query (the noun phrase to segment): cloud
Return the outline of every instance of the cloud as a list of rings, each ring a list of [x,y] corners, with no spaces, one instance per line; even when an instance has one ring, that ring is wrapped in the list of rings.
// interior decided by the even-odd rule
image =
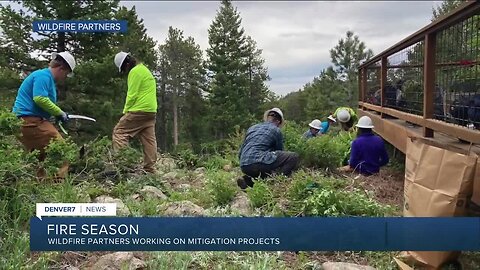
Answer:
[[[347,30],[354,31],[374,53],[379,53],[428,24],[432,15],[432,8],[440,1],[405,1],[389,2],[374,1],[370,2],[358,1],[345,2],[325,1],[309,1],[305,2],[295,1],[266,1],[262,2],[246,1],[234,1],[234,5],[241,14],[242,24],[247,34],[257,41],[257,45],[262,51],[272,80],[268,83],[273,91],[279,94],[295,91],[311,80],[330,64],[329,50],[335,46],[340,38],[343,38]],[[169,25],[183,30],[185,36],[192,36],[204,51],[208,46],[208,29],[215,16],[220,5],[220,1],[192,2],[181,1],[175,2],[160,1],[156,2],[140,2],[120,1],[124,5],[130,7],[135,5],[139,16],[143,18],[148,34],[161,44],[165,41]]]

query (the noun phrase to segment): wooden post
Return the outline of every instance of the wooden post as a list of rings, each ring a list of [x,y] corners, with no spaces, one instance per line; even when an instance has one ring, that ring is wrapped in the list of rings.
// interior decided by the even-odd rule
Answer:
[[[385,105],[386,101],[385,93],[387,81],[387,57],[385,56],[381,58],[381,70],[380,74],[381,76],[380,80],[381,94],[381,107],[383,107]],[[384,116],[383,111],[381,115],[383,119]]]
[[[364,102],[366,101],[367,83],[367,68],[362,68],[361,77],[361,87],[362,91],[363,101]],[[365,109],[365,108],[366,107],[362,108]]]
[[[423,117],[425,119],[432,119],[434,116],[434,101],[435,79],[435,62],[436,40],[436,33],[430,33],[425,36],[424,65],[424,84]],[[434,131],[431,129],[424,126],[423,129],[423,137],[434,137]]]
[[[358,100],[362,102],[366,101],[365,100],[363,93],[362,86],[362,75],[363,69],[358,69],[358,95],[359,99]]]

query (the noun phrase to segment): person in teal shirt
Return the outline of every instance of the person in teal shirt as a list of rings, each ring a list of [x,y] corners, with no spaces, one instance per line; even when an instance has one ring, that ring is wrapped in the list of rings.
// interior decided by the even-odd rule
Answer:
[[[322,134],[326,134],[328,132],[330,125],[336,122],[335,117],[334,119],[333,115],[329,115],[327,119],[327,121],[322,121],[321,126],[320,133]]]
[[[22,136],[19,138],[27,151],[40,150],[39,160],[45,159],[45,149],[53,139],[62,139],[60,134],[53,124],[49,122],[49,117],[54,116],[58,120],[64,122],[68,121],[68,114],[61,109],[57,104],[57,92],[56,83],[64,81],[67,77],[71,77],[76,64],[74,57],[68,52],[52,53],[52,58],[48,68],[35,71],[25,78],[18,91],[12,111],[19,118],[23,121],[21,129]],[[64,178],[68,170],[68,164],[65,163],[57,174],[57,178]],[[38,178],[45,178],[45,172],[41,167],[37,173]]]

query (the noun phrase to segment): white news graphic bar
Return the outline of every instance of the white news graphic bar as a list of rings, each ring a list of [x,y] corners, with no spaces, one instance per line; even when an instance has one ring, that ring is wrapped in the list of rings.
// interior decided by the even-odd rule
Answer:
[[[36,216],[41,220],[42,216],[116,216],[116,203],[36,203]]]

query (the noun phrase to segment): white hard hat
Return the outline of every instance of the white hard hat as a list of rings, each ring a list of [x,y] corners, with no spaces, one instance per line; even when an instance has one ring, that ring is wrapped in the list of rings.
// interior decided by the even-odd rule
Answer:
[[[56,59],[59,56],[65,60],[65,61],[69,66],[72,72],[67,75],[68,77],[72,77],[73,75],[73,71],[76,66],[76,62],[73,56],[68,52],[64,51],[65,52],[55,53],[57,52],[52,53],[52,59]]]
[[[374,128],[373,123],[370,117],[366,116],[362,116],[359,120],[357,124],[356,123],[356,127],[363,128],[370,128],[368,129]]]
[[[334,115],[330,115],[329,114],[328,119],[334,122],[336,122],[336,119],[332,116]]]
[[[321,121],[317,119],[315,119],[308,125],[312,128],[319,130],[321,129]]]
[[[278,108],[272,108],[272,109],[265,111],[264,116],[264,121],[266,121],[268,117],[268,114],[273,111],[274,112],[278,113],[279,114],[281,118],[281,122],[280,126],[282,126],[284,123],[284,119],[285,121],[283,114],[283,112]]]
[[[349,112],[345,109],[341,109],[337,114],[337,117],[338,121],[345,123],[349,121],[351,117]]]
[[[116,54],[114,60],[115,65],[118,67],[119,71],[120,73],[121,71],[121,67],[124,61],[129,53],[123,52],[123,51]]]

